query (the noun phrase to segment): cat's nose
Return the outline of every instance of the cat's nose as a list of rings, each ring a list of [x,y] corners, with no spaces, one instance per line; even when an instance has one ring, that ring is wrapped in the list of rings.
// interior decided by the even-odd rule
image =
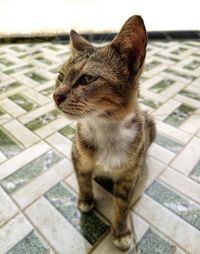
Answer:
[[[53,96],[53,98],[56,104],[58,105],[66,99],[66,96],[64,94],[60,94],[54,93]]]

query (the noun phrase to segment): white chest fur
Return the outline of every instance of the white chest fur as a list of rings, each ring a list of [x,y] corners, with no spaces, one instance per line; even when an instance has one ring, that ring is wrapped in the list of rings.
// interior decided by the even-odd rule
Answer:
[[[134,116],[132,113],[120,122],[116,123],[104,122],[96,120],[97,121],[88,121],[83,124],[82,133],[86,139],[90,142],[94,142],[98,148],[97,161],[97,165],[104,171],[110,171],[114,168],[119,168],[127,158],[127,153],[129,145],[134,139],[137,133],[137,128],[135,124],[128,124]]]

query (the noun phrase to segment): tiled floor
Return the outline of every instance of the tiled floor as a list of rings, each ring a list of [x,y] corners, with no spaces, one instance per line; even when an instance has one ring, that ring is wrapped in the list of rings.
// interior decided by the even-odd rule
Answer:
[[[20,254],[24,253],[37,254],[55,253],[66,254],[82,254],[89,253],[102,254],[113,253],[117,254],[121,252],[113,247],[110,229],[110,222],[112,215],[112,182],[100,179],[94,180],[94,190],[98,201],[95,210],[87,215],[81,213],[76,209],[77,184],[70,158],[71,143],[73,139],[75,124],[65,118],[60,112],[56,111],[52,99],[52,95],[57,67],[69,56],[69,46],[45,43],[43,44],[30,44],[4,45],[0,47],[0,254]],[[156,119],[158,132],[157,137],[149,151],[146,170],[134,197],[135,203],[131,215],[131,219],[134,223],[138,253],[149,254],[200,254],[200,52],[200,42],[187,41],[185,42],[153,42],[149,43],[145,70],[141,78],[140,101],[143,108],[151,112]],[[127,253],[132,254],[137,252],[132,249]]]

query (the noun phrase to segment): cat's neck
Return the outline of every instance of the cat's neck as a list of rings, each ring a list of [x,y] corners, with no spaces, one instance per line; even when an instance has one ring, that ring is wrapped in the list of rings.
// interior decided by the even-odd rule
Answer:
[[[127,153],[130,142],[133,142],[138,131],[136,117],[137,119],[137,113],[133,112],[124,117],[124,118],[118,121],[107,121],[100,119],[89,119],[81,121],[80,135],[86,140],[90,143],[97,148],[98,154],[98,164],[106,166],[107,168],[120,167],[127,156]]]

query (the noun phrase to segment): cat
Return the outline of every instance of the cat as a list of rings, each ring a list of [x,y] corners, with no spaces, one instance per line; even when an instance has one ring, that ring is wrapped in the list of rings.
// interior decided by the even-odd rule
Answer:
[[[102,47],[95,47],[80,35],[73,30],[70,33],[72,48],[73,53],[69,60],[61,66],[59,74],[56,81],[56,89],[53,97],[57,107],[71,119],[77,120],[77,126],[75,138],[72,149],[72,159],[79,186],[78,207],[82,212],[89,212],[94,206],[94,200],[92,186],[92,179],[94,175],[98,175],[110,177],[114,182],[114,189],[113,189],[115,208],[112,220],[113,243],[117,247],[123,250],[129,249],[133,242],[133,233],[130,228],[128,221],[128,217],[131,206],[131,201],[136,183],[144,167],[146,153],[148,148],[155,137],[156,129],[153,119],[145,112],[141,111],[138,101],[139,85],[138,80],[142,72],[146,52],[147,36],[143,19],[136,15],[129,18],[125,23],[119,32],[110,44]]]

